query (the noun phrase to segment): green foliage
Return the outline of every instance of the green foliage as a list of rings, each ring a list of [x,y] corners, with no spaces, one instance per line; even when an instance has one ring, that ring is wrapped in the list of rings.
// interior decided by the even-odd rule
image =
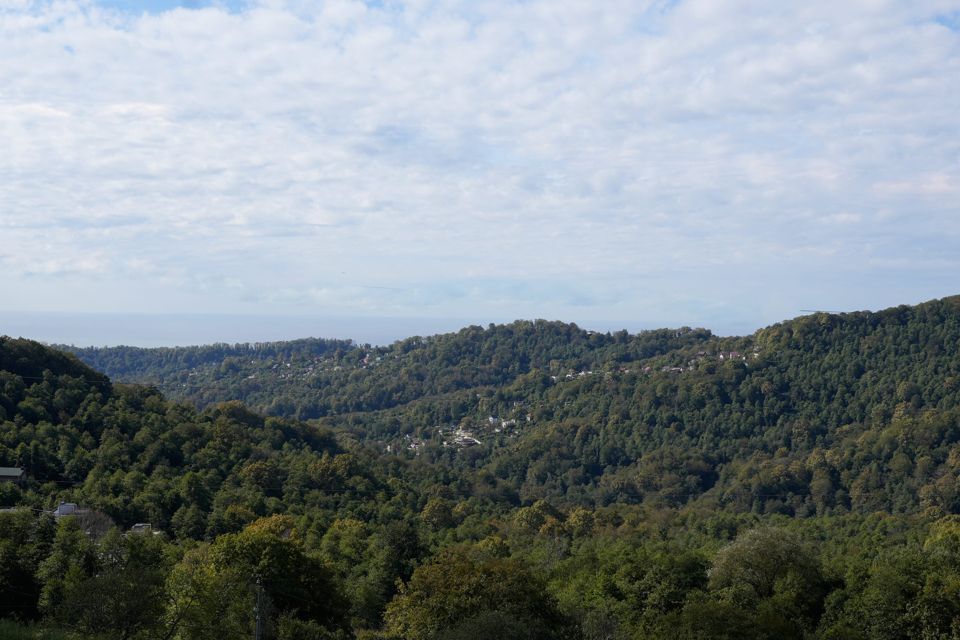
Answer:
[[[781,637],[804,637],[816,628],[822,612],[824,599],[829,591],[829,586],[821,571],[816,555],[795,533],[777,528],[763,528],[746,531],[715,556],[710,572],[710,588],[718,599],[734,604],[738,609],[754,612],[757,624],[778,630]]]
[[[25,484],[0,483],[0,513],[0,614],[13,638],[62,633],[75,637],[191,639],[251,637],[256,606],[267,638],[563,638],[622,640],[637,638],[957,638],[960,634],[960,314],[957,298],[875,313],[819,314],[775,325],[744,338],[717,338],[702,329],[600,334],[559,323],[523,322],[402,341],[384,349],[323,340],[162,350],[83,350],[82,356],[130,380],[150,381],[155,387],[113,383],[72,357],[25,340],[0,339],[0,466],[22,466],[28,472]],[[82,513],[55,522],[46,512],[62,500],[81,504]],[[150,523],[157,535],[121,534],[136,523]],[[193,404],[171,403],[159,388]]]
[[[40,567],[52,550],[55,533],[52,517],[36,517],[28,508],[0,514],[0,600],[3,604],[0,614],[13,615],[22,619],[35,619],[40,614],[38,610],[41,591],[41,585],[37,575]]]
[[[66,602],[71,601],[74,596],[82,593],[84,583],[96,573],[98,562],[95,547],[82,530],[76,518],[63,518],[58,524],[50,553],[38,567],[37,577],[42,585],[38,603],[41,611],[61,622],[70,622],[69,615],[62,606]]]
[[[254,621],[251,611],[254,605],[256,596],[252,588],[249,575],[244,575],[241,570],[215,566],[210,556],[209,547],[201,546],[186,553],[182,559],[171,571],[167,580],[168,605],[162,622],[182,640],[202,640],[210,638],[239,638],[252,636]]]
[[[544,498],[591,506],[627,502],[673,508],[701,501],[709,508],[802,516],[881,510],[902,513],[932,510],[935,514],[960,513],[960,458],[950,454],[960,439],[960,369],[953,346],[960,343],[960,306],[954,298],[874,313],[816,314],[775,325],[746,338],[718,338],[703,330],[657,330],[634,335],[593,333],[560,323],[525,321],[427,338],[413,338],[382,348],[316,341],[158,350],[75,350],[83,357],[129,379],[148,380],[176,396],[204,406],[218,400],[241,399],[268,413],[293,417],[322,417],[325,424],[354,440],[470,473],[470,493],[497,501],[529,504]],[[20,393],[10,409],[38,422],[53,411],[38,394]],[[446,447],[456,426],[482,442],[470,448]],[[205,523],[185,510],[177,521],[184,535],[193,536]],[[40,452],[42,465],[57,466]],[[227,413],[230,421],[244,423],[244,418]]]
[[[333,631],[317,623],[306,620],[302,620],[288,614],[282,614],[278,623],[278,640],[347,640],[349,634],[343,630]]]
[[[7,640],[73,640],[68,633],[63,631],[49,628],[32,625],[24,625],[11,620],[0,619],[0,638]]]
[[[87,635],[105,633],[120,640],[137,637],[157,626],[165,604],[164,582],[169,569],[164,541],[149,535],[121,536],[115,528],[98,543],[96,553],[96,569],[85,579],[65,580],[60,599],[51,614],[61,625]],[[58,549],[59,537],[55,544],[55,552],[66,551],[66,547]]]
[[[409,640],[423,640],[496,637],[541,639],[571,637],[570,629],[541,582],[519,561],[507,558],[489,557],[479,554],[449,552],[433,563],[419,567],[387,608],[387,626],[393,633]]]
[[[211,547],[211,560],[217,570],[245,576],[260,585],[273,610],[299,619],[315,622],[333,630],[344,625],[347,605],[330,571],[317,557],[307,554],[289,516],[277,515],[255,521],[239,533],[220,536]]]
[[[519,321],[508,325],[472,326],[452,334],[430,337],[413,337],[388,347],[359,346],[347,341],[307,339],[288,342],[149,349],[126,347],[80,349],[62,346],[92,366],[122,381],[154,384],[174,398],[188,400],[202,407],[236,397],[271,415],[284,415],[304,419],[358,411],[373,411],[405,404],[418,398],[489,385],[506,385],[534,371],[593,369],[605,362],[626,362],[653,357],[681,346],[698,344],[711,336],[706,330],[656,330],[631,336],[624,332],[605,334],[581,330],[575,325],[539,320]]]

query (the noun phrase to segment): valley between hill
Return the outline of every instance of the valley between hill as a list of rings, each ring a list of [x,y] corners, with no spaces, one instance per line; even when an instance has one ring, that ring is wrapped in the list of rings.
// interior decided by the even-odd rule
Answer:
[[[45,633],[79,637],[170,638],[241,637],[252,634],[256,602],[268,637],[285,638],[634,638],[960,638],[960,297],[879,311],[804,316],[733,339],[690,328],[596,334],[560,322],[519,321],[371,347],[342,340],[307,339],[290,342],[154,349],[48,347],[25,339],[0,338],[0,465],[24,474],[0,487],[0,600],[10,633]],[[51,513],[60,502],[75,504],[82,515],[58,517]],[[159,535],[130,533],[141,522]]]

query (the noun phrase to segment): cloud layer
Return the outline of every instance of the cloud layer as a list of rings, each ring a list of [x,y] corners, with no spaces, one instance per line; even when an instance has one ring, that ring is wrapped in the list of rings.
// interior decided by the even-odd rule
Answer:
[[[871,1],[780,3],[704,0],[638,2],[522,1],[301,2],[279,0],[144,12],[87,2],[0,0],[0,262],[5,309],[299,313],[632,319],[637,324],[702,324],[721,329],[788,318],[803,308],[851,309],[907,302],[957,292],[960,252],[960,3]]]

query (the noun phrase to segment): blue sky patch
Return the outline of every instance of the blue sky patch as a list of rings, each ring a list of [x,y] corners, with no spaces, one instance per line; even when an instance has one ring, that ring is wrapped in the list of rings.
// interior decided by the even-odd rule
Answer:
[[[960,31],[960,11],[953,12],[939,15],[935,18],[935,22],[953,31]]]
[[[149,13],[156,14],[180,8],[189,9],[199,9],[211,7],[220,7],[236,13],[250,4],[245,0],[97,0],[97,4],[122,11],[134,14]]]

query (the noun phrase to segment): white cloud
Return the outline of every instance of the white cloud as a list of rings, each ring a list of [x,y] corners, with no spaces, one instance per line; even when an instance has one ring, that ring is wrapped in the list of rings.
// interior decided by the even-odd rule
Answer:
[[[881,183],[875,185],[876,190],[882,193],[892,193],[897,194],[901,193],[921,195],[943,196],[960,192],[960,182],[957,175],[950,175],[944,172],[933,173],[917,175],[912,181],[896,181]]]
[[[960,172],[960,37],[937,18],[958,10],[957,2],[757,3],[705,0],[679,2],[389,2],[380,7],[349,0],[254,3],[242,12],[211,8],[134,15],[101,8],[95,2],[8,2],[0,4],[0,223],[8,274],[0,293],[23,309],[41,306],[28,279],[49,278],[45,298],[70,261],[91,279],[63,289],[61,306],[78,309],[105,303],[136,311],[140,302],[109,294],[111,279],[142,279],[170,304],[207,304],[206,312],[270,309],[463,316],[494,306],[499,316],[630,317],[670,321],[734,279],[740,291],[722,308],[704,302],[702,323],[716,326],[753,304],[758,323],[792,315],[791,300],[775,306],[754,302],[774,285],[819,281],[826,299],[864,281],[861,266],[850,266],[850,248],[875,269],[876,306],[904,301],[886,298],[900,292],[915,299],[952,292],[886,285],[890,269],[916,260],[932,273],[943,265],[925,259],[930,242],[956,244],[960,235],[956,195]],[[670,290],[687,292],[672,304],[663,296]]]

